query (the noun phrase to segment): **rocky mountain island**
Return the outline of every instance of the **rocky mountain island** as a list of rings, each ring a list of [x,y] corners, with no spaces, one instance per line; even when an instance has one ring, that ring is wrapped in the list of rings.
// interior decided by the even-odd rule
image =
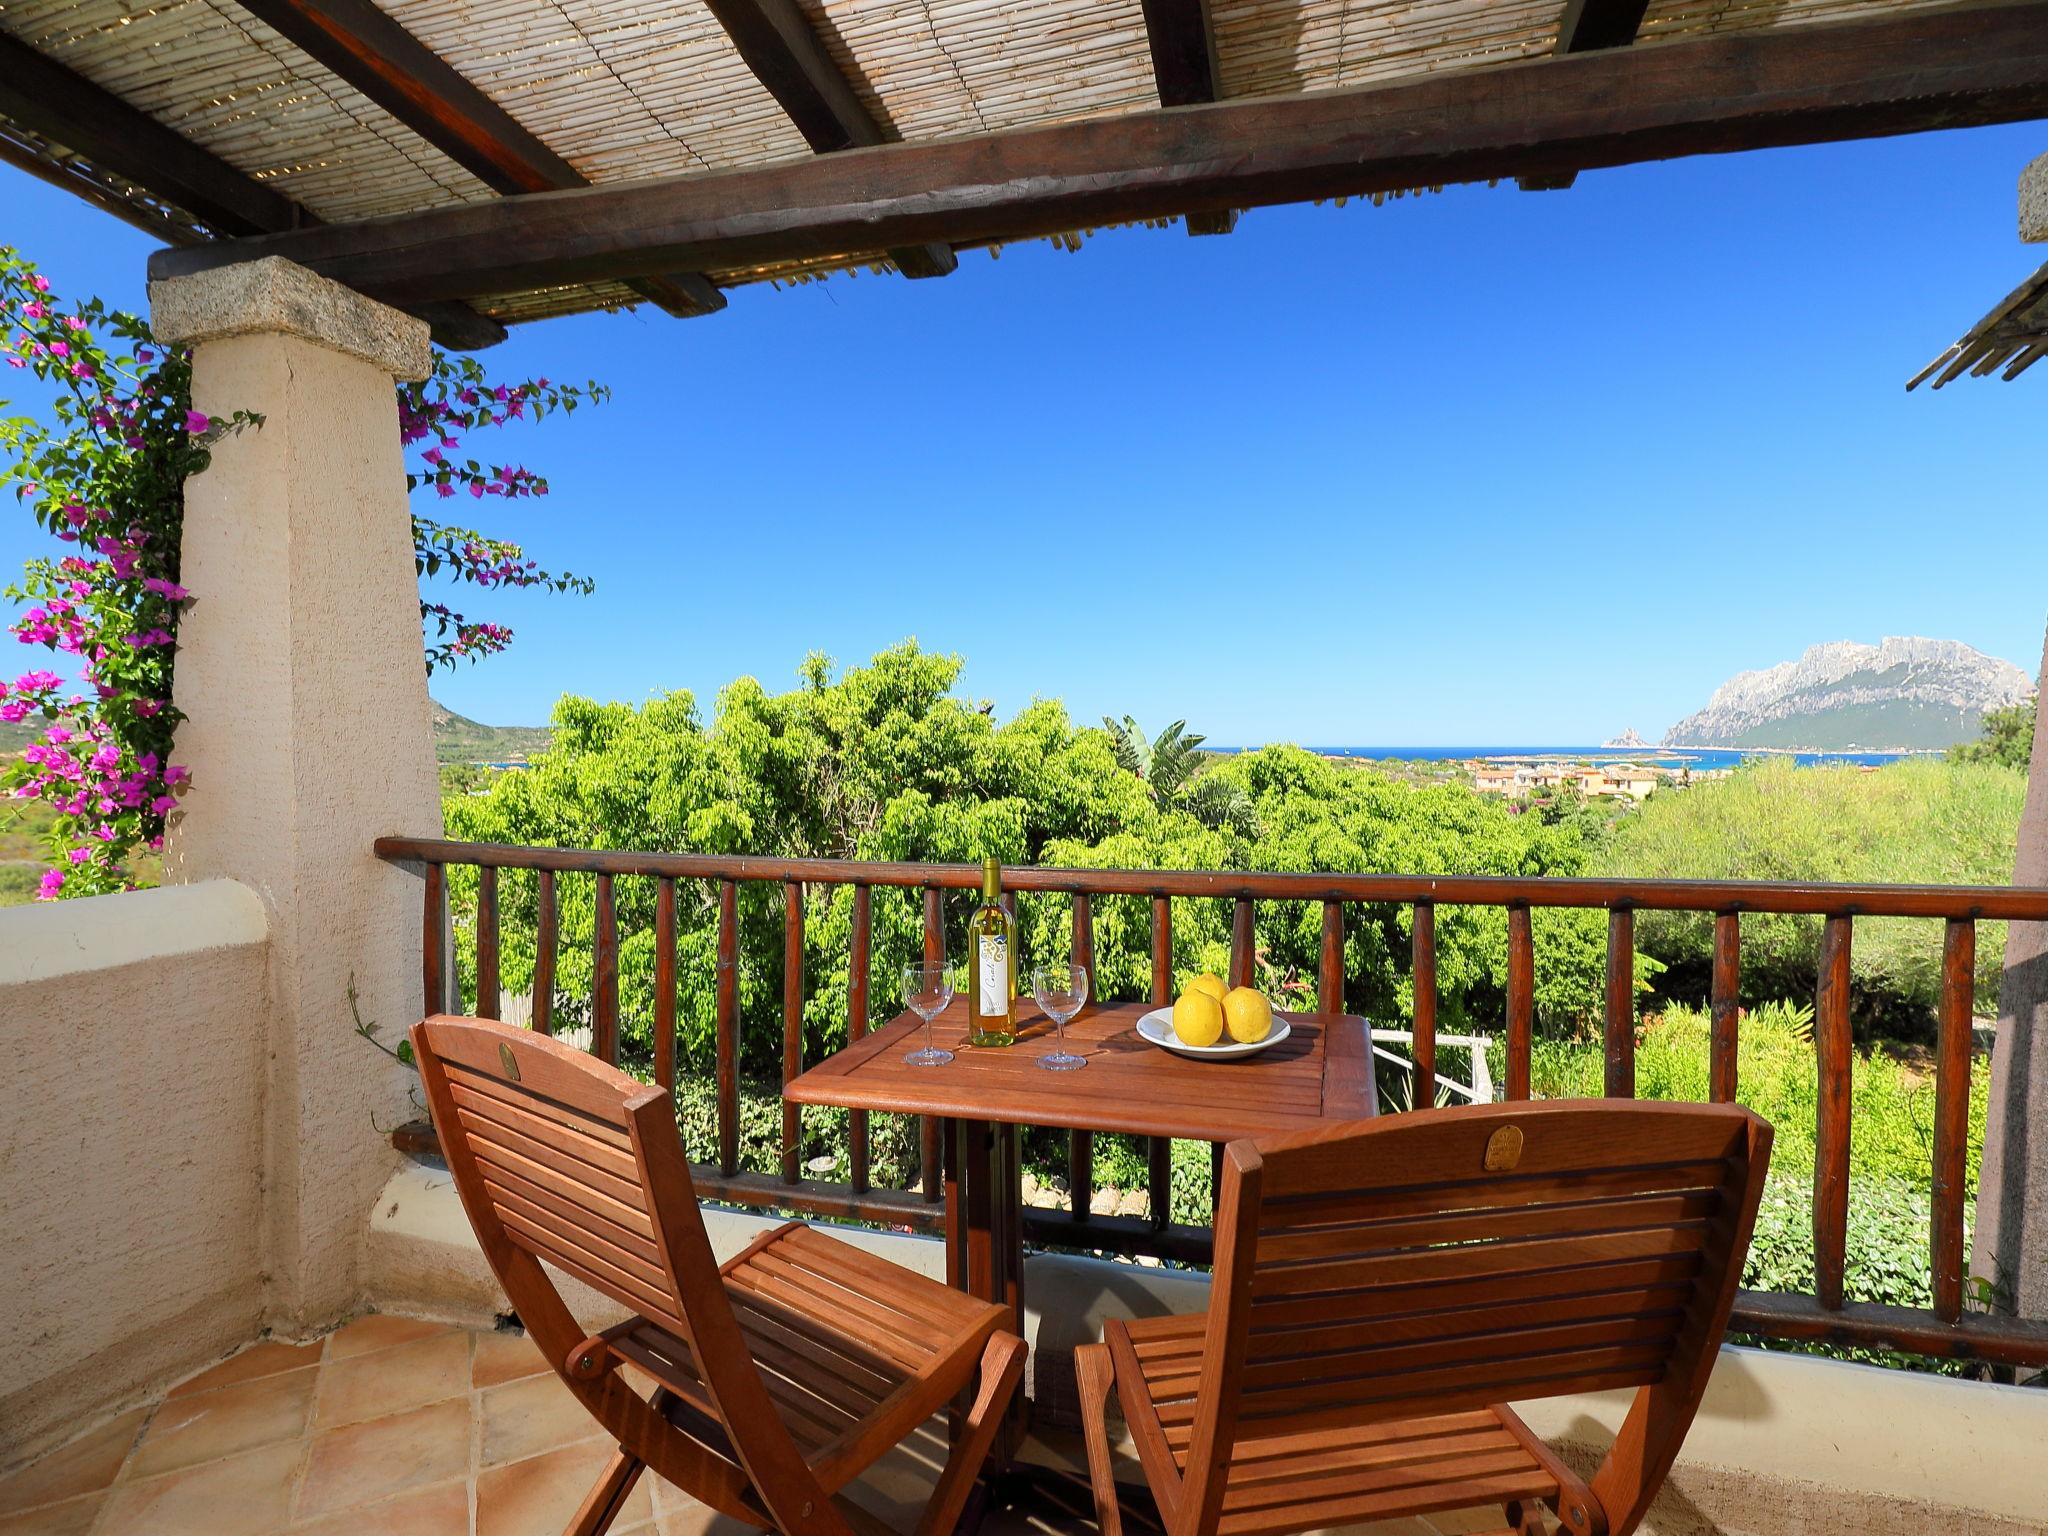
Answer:
[[[1844,640],[1811,646],[1796,660],[1736,675],[1716,689],[1705,707],[1674,724],[1662,739],[1665,746],[1837,751],[1928,750],[1973,738],[1986,711],[2016,702],[2032,693],[2034,680],[2019,667],[1957,641],[1889,636],[1877,645]]]

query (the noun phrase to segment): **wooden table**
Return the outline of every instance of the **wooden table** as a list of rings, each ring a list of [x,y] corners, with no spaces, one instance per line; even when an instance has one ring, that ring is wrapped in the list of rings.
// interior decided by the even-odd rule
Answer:
[[[936,1042],[956,1055],[942,1067],[911,1068],[903,1058],[924,1043],[924,1022],[907,1013],[824,1060],[784,1086],[784,1098],[795,1102],[938,1117],[946,1124],[946,1226],[950,1278],[972,1294],[1009,1305],[1020,1337],[1024,1331],[1023,1252],[1018,1127],[1023,1125],[1217,1142],[1371,1116],[1377,1109],[1371,1043],[1366,1021],[1350,1015],[1286,1014],[1290,1038],[1258,1055],[1231,1061],[1191,1060],[1144,1041],[1135,1027],[1147,1004],[1092,1005],[1067,1026],[1068,1047],[1087,1059],[1086,1067],[1062,1073],[1040,1068],[1038,1058],[1052,1048],[1053,1026],[1029,999],[1018,1000],[1019,1040],[1007,1049],[967,1046],[967,1000],[958,998],[936,1024]],[[1020,1420],[997,1450],[1007,1458],[1022,1427]]]

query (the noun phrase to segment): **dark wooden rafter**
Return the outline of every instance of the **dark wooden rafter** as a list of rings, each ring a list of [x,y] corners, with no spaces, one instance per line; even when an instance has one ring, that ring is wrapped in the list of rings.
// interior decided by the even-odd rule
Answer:
[[[1623,47],[1633,44],[1647,14],[1648,0],[1567,0],[1560,22],[1555,54],[1561,55]],[[1518,185],[1525,191],[1565,190],[1575,183],[1575,173],[1567,172],[1554,175],[1519,178]]]
[[[368,0],[238,0],[246,10],[499,193],[511,195],[587,187],[590,181],[452,66]],[[725,308],[724,295],[700,273],[637,274],[630,286],[673,316],[694,317]]]
[[[230,237],[247,237],[318,226],[319,220],[291,198],[261,183],[15,37],[0,30],[0,117],[90,162],[101,175],[131,182],[194,221],[196,227],[151,214],[110,194],[104,186],[67,175],[25,153],[6,153],[3,157],[83,196],[151,233],[181,243],[202,240],[208,232]],[[453,350],[473,350],[504,340],[505,328],[457,301],[441,301],[412,306],[432,327],[435,341]]]
[[[670,270],[805,259],[926,241],[1012,240],[1125,220],[1671,158],[2048,117],[2048,0],[2000,0],[1861,20],[1741,33],[1430,75],[1397,83],[1079,121],[973,139],[884,146],[755,169],[542,194],[309,230],[210,248],[159,252],[151,267],[159,275],[280,253],[390,303],[473,296]]]
[[[880,146],[891,138],[853,89],[794,0],[706,0],[708,7],[756,78],[771,94],[813,150],[821,154]],[[891,248],[888,255],[905,278],[920,279],[948,275],[958,267],[955,252],[942,242]]]
[[[1220,75],[1208,0],[1141,0],[1158,99],[1164,108],[1210,103],[1220,99]],[[1238,217],[1236,209],[1196,211],[1186,215],[1185,222],[1190,235],[1229,234]]]

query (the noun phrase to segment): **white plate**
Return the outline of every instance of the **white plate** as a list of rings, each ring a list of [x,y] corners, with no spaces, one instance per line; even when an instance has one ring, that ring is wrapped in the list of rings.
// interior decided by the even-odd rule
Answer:
[[[1257,1054],[1286,1039],[1291,1032],[1288,1022],[1276,1014],[1267,1037],[1255,1042],[1242,1043],[1226,1039],[1214,1045],[1199,1047],[1183,1043],[1175,1033],[1172,1024],[1172,1008],[1155,1008],[1137,1020],[1137,1030],[1148,1042],[1187,1057],[1201,1059],[1233,1059]]]

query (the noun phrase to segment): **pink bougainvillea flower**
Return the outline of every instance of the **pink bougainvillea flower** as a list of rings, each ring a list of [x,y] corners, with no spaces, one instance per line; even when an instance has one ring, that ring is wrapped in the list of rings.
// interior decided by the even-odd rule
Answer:
[[[65,875],[61,870],[53,868],[45,871],[41,878],[39,889],[39,900],[55,900],[59,896],[65,881]]]
[[[73,865],[81,865],[87,862],[91,855],[90,848],[78,847],[68,850],[66,856]]]
[[[47,344],[47,350],[50,355],[60,358],[68,357],[70,353],[69,344],[61,340]]]
[[[176,798],[165,794],[152,800],[149,807],[153,814],[161,816],[167,815],[179,805]]]
[[[49,280],[45,276],[38,274],[31,278],[32,286],[39,292],[48,293],[50,286]]]
[[[206,432],[212,424],[209,417],[203,413],[196,410],[188,410],[185,421],[185,427],[188,433],[197,434]]]

